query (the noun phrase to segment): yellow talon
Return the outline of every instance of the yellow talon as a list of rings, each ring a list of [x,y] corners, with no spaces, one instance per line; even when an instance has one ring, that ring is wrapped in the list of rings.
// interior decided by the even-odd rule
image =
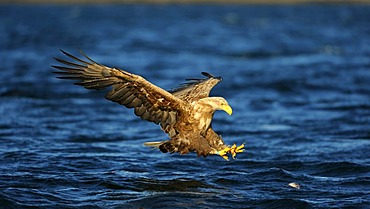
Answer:
[[[233,159],[235,159],[237,153],[240,153],[244,151],[244,143],[241,145],[237,147],[235,143],[231,147],[227,147],[222,150],[218,151],[217,150],[217,154],[221,156],[223,158],[228,161],[228,158],[227,153],[230,153]]]
[[[240,153],[244,151],[244,142],[243,144],[237,147],[236,148],[236,144],[234,144],[231,148],[230,152],[234,160],[235,158],[237,153]]]
[[[218,151],[218,153],[220,156],[224,156],[228,153],[230,148],[226,147],[228,148],[226,148],[222,150]]]
[[[228,156],[226,155],[219,155],[227,161],[229,161]]]

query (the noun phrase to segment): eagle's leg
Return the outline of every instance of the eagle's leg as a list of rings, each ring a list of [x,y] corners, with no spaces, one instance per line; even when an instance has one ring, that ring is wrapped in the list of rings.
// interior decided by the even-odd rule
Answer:
[[[222,157],[226,160],[228,160],[228,158],[227,154],[230,153],[233,159],[235,159],[237,153],[240,153],[244,151],[244,142],[242,145],[238,146],[237,147],[235,143],[234,144],[234,145],[230,147],[230,146],[225,147],[224,149],[213,152],[212,154],[216,154],[221,156]]]

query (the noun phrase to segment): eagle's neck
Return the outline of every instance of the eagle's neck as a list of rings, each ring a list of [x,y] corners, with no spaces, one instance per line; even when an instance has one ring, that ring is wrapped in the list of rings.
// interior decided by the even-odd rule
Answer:
[[[202,133],[206,133],[206,132],[210,126],[213,118],[214,113],[216,110],[214,107],[205,101],[200,100],[195,102],[194,101],[193,108],[194,106],[192,116],[193,121],[190,121],[194,124],[195,123],[196,124],[197,123],[199,131]]]

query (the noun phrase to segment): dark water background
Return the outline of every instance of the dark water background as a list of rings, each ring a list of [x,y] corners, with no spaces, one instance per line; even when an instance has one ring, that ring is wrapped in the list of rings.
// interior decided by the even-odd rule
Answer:
[[[370,7],[342,5],[266,6],[98,5],[74,6],[0,6],[0,139],[0,208],[370,208]],[[89,91],[62,80],[56,80],[49,65],[56,64],[51,57],[61,57],[60,48],[76,54],[80,48],[98,62],[111,66],[117,66],[138,74],[166,89],[170,89],[187,78],[200,76],[199,72],[206,71],[225,78],[211,93],[226,97],[235,112],[231,117],[221,111],[216,113],[213,125],[229,144],[246,142],[246,152],[238,155],[238,159],[227,162],[215,155],[204,159],[191,154],[185,156],[164,154],[143,146],[143,142],[167,139],[157,126],[136,118],[132,112],[103,98],[105,92]],[[300,184],[302,189],[295,189],[287,185],[292,182]]]

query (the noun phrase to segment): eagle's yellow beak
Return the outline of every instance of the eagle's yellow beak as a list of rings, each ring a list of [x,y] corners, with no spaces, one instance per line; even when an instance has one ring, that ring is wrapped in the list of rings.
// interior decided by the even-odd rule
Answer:
[[[232,109],[229,105],[225,104],[221,106],[222,111],[223,110],[230,115],[232,115]]]

